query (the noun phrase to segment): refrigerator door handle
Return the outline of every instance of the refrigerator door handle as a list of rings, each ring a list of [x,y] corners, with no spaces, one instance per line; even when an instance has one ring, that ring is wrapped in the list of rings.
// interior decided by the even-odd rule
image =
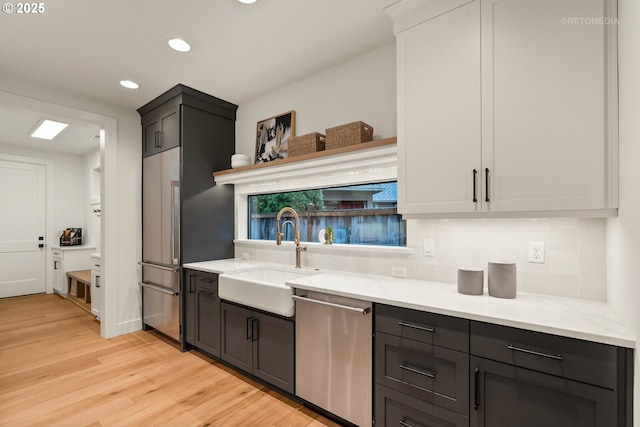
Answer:
[[[179,295],[179,291],[168,289],[164,287],[154,284],[146,282],[139,282],[140,287],[146,287],[153,290],[166,294],[173,296],[175,296]]]
[[[173,265],[178,265],[180,256],[180,236],[179,232],[180,216],[180,181],[176,180],[171,180],[171,222],[172,226],[171,237],[171,256]]]
[[[148,267],[162,270],[172,272],[178,272],[180,267],[176,266],[169,266],[161,264],[154,263],[143,261],[142,261],[138,263],[138,264],[144,267]]]

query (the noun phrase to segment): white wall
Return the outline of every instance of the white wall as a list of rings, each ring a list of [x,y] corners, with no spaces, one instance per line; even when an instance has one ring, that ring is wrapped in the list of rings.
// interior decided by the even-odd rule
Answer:
[[[290,110],[296,110],[295,135],[302,135],[313,132],[325,133],[326,128],[357,121],[363,121],[374,128],[374,140],[396,136],[396,111],[395,44],[390,44],[381,48],[351,60],[339,66],[322,72],[239,106],[236,125],[236,152],[249,155],[255,161],[256,126],[257,122]]]
[[[141,329],[139,277],[138,262],[141,256],[141,136],[139,116],[135,110],[125,109],[93,100],[90,96],[61,91],[38,83],[0,76],[0,103],[43,112],[62,113],[102,125],[106,131],[106,141],[101,144],[101,160],[103,185],[101,226],[103,266],[105,312],[101,324],[101,334],[106,337],[114,336]]]
[[[637,306],[640,301],[640,207],[638,168],[640,157],[640,58],[638,44],[640,37],[640,3],[636,0],[619,0],[618,50],[619,50],[619,145],[620,152],[619,169],[619,217],[607,220],[608,260],[608,296],[610,303],[635,335],[636,341],[640,344],[640,311]],[[636,348],[635,357],[635,371],[634,408],[640,408],[640,357]],[[636,410],[634,426],[640,426],[640,413]]]
[[[567,218],[555,219],[408,221],[408,247],[413,249],[413,255],[374,252],[352,251],[335,253],[310,250],[302,255],[305,265],[317,267],[390,275],[391,266],[407,267],[407,277],[455,284],[457,280],[457,268],[461,266],[476,266],[486,268],[487,261],[508,259],[517,262],[519,290],[523,291],[604,301],[606,297],[605,221],[601,219],[586,219]],[[236,151],[253,156],[256,121],[290,109],[296,110],[297,116],[296,134],[302,134],[361,119],[373,126],[376,137],[385,138],[396,136],[396,112],[395,43],[384,47],[239,106]],[[236,256],[246,253],[253,259],[289,263],[293,258],[291,249],[249,245],[237,243]],[[545,264],[531,264],[527,262],[528,241],[542,241],[546,243],[547,259]],[[435,239],[436,257],[423,256],[423,239]]]

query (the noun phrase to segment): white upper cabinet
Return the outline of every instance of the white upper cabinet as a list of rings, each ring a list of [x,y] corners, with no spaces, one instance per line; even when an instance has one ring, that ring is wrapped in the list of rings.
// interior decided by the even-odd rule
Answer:
[[[399,211],[409,218],[434,216],[611,215],[617,206],[617,81],[615,65],[615,5],[607,0],[511,0],[441,1],[403,0],[386,9],[394,19],[397,42],[398,98],[398,161]]]

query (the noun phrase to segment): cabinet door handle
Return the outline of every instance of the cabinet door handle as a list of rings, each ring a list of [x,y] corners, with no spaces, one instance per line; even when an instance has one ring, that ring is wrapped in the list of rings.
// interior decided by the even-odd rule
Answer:
[[[403,417],[400,421],[399,419],[399,425],[403,426],[404,427],[413,427],[412,425],[407,423],[406,420],[407,419]]]
[[[433,378],[437,377],[435,372],[425,371],[410,367],[403,363],[403,364],[399,365],[400,369],[401,369],[414,373],[429,377],[429,378]]]
[[[252,341],[256,341],[258,338],[259,337],[258,320],[257,318],[253,318],[251,324],[252,322],[252,328],[251,326],[252,332]]]
[[[159,138],[159,147],[160,149],[163,145],[163,133],[162,131],[158,131],[159,136],[158,140]]]
[[[249,316],[246,320],[246,340],[248,340],[252,339],[252,335],[253,331],[250,332],[250,325],[251,323],[251,328],[253,327],[252,318],[250,317]]]
[[[160,131],[155,131],[154,134],[154,146],[155,148],[159,148],[160,147],[159,142],[159,137]]]
[[[476,184],[477,179],[477,175],[478,171],[474,168],[473,171],[473,200],[472,198],[473,203],[475,203],[477,202],[477,198],[476,194],[477,194],[476,188],[477,182]]]
[[[550,354],[522,348],[509,344],[507,347],[509,350],[521,352],[528,354],[539,356],[561,361],[563,360],[563,357],[559,354]]]
[[[485,202],[489,202],[490,201],[489,194],[489,168],[485,168]]]
[[[55,270],[59,269],[59,261],[54,261],[54,270]]]
[[[435,328],[416,325],[404,322],[405,321],[400,321],[397,323],[401,326],[420,330],[433,333],[434,331],[435,333]]]
[[[100,288],[100,276],[96,276],[96,288]]]
[[[479,368],[475,368],[474,373],[474,379],[475,383],[474,392],[474,410],[476,410],[477,411],[480,405],[479,398]]]

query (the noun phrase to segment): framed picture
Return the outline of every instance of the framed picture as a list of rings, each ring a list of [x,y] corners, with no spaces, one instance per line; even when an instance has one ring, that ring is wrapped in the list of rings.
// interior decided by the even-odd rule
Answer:
[[[293,110],[258,122],[256,136],[256,150],[255,163],[258,164],[288,157],[288,143],[289,137],[295,135],[295,112]]]

